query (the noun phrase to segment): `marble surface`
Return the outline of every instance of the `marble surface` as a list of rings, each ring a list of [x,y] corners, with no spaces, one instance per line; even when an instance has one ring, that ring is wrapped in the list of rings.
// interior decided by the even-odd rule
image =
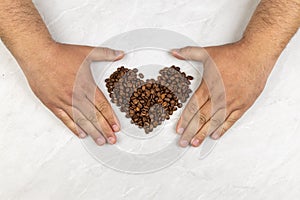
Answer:
[[[0,200],[29,200],[41,199],[46,200],[85,199],[89,200],[100,199],[143,199],[147,200],[160,199],[252,199],[298,199],[300,195],[300,144],[300,113],[300,93],[298,89],[300,82],[300,53],[299,49],[300,35],[296,34],[280,57],[263,93],[255,104],[239,122],[224,136],[210,155],[199,161],[197,149],[189,149],[185,155],[173,165],[155,173],[139,175],[135,175],[117,172],[103,166],[94,160],[86,151],[79,140],[70,133],[39,101],[32,93],[18,65],[2,43],[0,45],[0,125],[1,129],[0,140]],[[138,28],[152,27],[163,28],[179,32],[193,39],[201,45],[215,45],[235,41],[240,37],[258,1],[246,0],[242,1],[228,0],[213,1],[205,0],[200,1],[192,0],[171,1],[161,0],[143,1],[133,0],[79,0],[51,1],[35,0],[36,4],[55,39],[61,42],[80,44],[98,45],[111,37],[120,33]]]

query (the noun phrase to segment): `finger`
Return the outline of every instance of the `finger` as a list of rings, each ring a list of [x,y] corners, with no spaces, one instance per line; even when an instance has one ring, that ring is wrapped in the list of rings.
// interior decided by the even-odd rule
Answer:
[[[80,138],[84,138],[88,135],[77,125],[76,125],[72,118],[63,110],[61,109],[55,109],[57,110],[53,110],[53,113],[68,127],[74,134]]]
[[[120,131],[121,125],[120,127],[120,123],[113,110],[110,104],[107,100],[103,93],[98,89],[96,85],[95,84],[96,92],[95,90],[95,94],[92,98],[92,95],[88,94],[87,93],[88,99],[102,115],[110,126],[113,131],[116,132]]]
[[[115,144],[117,140],[115,135],[113,131],[108,123],[102,114],[97,110],[93,104],[87,100],[84,102],[82,102],[79,109],[83,114],[91,123],[106,139],[110,144]]]
[[[184,109],[178,122],[176,128],[177,133],[182,134],[183,134],[184,131],[193,117],[204,104],[208,101],[209,97],[209,91],[208,93],[207,87],[204,81],[203,81],[199,87],[195,92]]]
[[[171,50],[171,54],[175,57],[182,60],[190,60],[201,61],[205,61],[208,56],[208,55],[205,49],[200,47],[189,46],[179,49],[175,49]]]
[[[234,111],[229,115],[224,123],[217,129],[212,133],[211,138],[216,140],[223,136],[226,132],[227,131],[234,125],[236,121],[241,118],[244,113],[243,111]]]
[[[211,110],[211,101],[206,102],[204,105],[193,117],[182,135],[180,139],[179,144],[182,147],[187,147],[193,137],[204,124],[210,119],[212,115]]]
[[[197,133],[193,138],[191,141],[191,145],[195,147],[197,147],[201,145],[201,144],[207,136],[211,135],[212,133],[220,127],[225,120],[226,118],[226,110],[224,109],[222,109],[217,112],[211,118]]]
[[[83,130],[89,135],[92,137],[95,142],[96,143],[100,146],[104,145],[106,142],[105,138],[103,136],[93,125],[89,119],[85,116],[76,108],[68,108],[70,109],[66,109],[68,114],[72,116],[73,116],[74,122]]]
[[[95,47],[97,48],[92,48],[88,57],[89,57],[90,60],[95,61],[116,61],[122,59],[124,56],[125,55],[123,51],[117,50],[112,49],[103,47]]]

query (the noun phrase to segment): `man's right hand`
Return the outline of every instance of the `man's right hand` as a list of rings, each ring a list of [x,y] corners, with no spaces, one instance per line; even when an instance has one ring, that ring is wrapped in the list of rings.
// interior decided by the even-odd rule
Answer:
[[[120,130],[120,124],[109,103],[101,91],[97,87],[91,73],[90,66],[90,62],[95,61],[114,61],[120,59],[124,56],[124,52],[105,48],[95,48],[86,46],[70,45],[54,43],[47,48],[46,53],[38,52],[29,59],[19,62],[22,68],[34,93],[71,131],[81,138],[83,138],[89,135],[93,138],[98,145],[102,145],[106,143],[115,144],[117,139],[115,133]],[[76,81],[76,87],[74,87]]]

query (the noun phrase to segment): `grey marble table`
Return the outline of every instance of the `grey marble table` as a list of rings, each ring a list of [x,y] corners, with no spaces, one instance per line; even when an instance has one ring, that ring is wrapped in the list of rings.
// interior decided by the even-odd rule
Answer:
[[[300,93],[299,89],[300,81],[300,53],[299,49],[300,35],[297,34],[280,57],[263,93],[255,104],[237,124],[224,136],[210,155],[199,161],[197,149],[189,149],[185,155],[173,165],[155,173],[136,175],[117,172],[103,166],[92,158],[82,146],[80,140],[72,135],[39,101],[32,93],[20,69],[14,59],[1,42],[0,47],[0,200],[16,199],[29,200],[41,199],[45,200],[86,199],[143,199],[147,200],[160,199],[271,199],[298,199],[300,195]],[[162,28],[182,33],[203,46],[223,44],[239,39],[258,1],[245,0],[241,1],[231,0],[210,1],[184,0],[179,1],[155,0],[149,1],[129,0],[125,1],[117,0],[55,0],[49,1],[35,0],[36,4],[54,38],[60,42],[91,45],[98,45],[113,36],[133,29],[149,27]]]

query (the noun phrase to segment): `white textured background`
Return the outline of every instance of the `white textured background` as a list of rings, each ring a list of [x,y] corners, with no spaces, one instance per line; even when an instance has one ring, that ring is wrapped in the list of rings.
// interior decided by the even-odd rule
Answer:
[[[104,167],[95,161],[83,148],[79,140],[72,135],[37,99],[30,90],[22,73],[11,55],[1,43],[0,48],[0,199],[52,200],[81,199],[93,200],[98,199],[142,199],[146,200],[161,199],[185,199],[189,200],[200,199],[250,199],[299,199],[300,193],[300,93],[299,89],[300,79],[300,53],[299,48],[300,36],[298,33],[281,56],[271,76],[264,92],[254,106],[228,133],[218,144],[212,153],[205,160],[198,160],[198,150],[192,149],[181,159],[173,165],[161,171],[152,174],[138,175],[123,174]],[[183,0],[179,1],[165,0],[126,0],[54,0],[50,1],[36,0],[35,2],[55,39],[61,42],[81,44],[98,45],[113,36],[126,31],[138,28],[151,27],[163,28],[179,32],[193,39],[201,45],[216,45],[234,41],[239,39],[258,1],[244,0],[240,1],[232,0]]]

